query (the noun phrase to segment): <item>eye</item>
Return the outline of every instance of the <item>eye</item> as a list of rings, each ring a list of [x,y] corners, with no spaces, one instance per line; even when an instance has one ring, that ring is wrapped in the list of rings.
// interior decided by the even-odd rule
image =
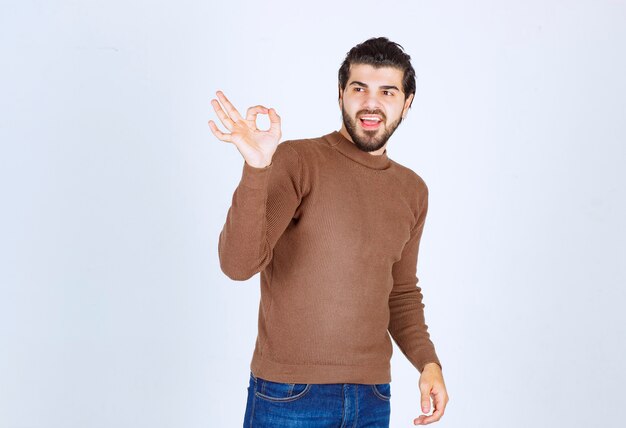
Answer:
[[[393,96],[394,94],[393,92],[386,90],[382,92],[386,95]]]
[[[354,90],[356,92],[361,92],[359,91],[364,90],[364,88],[359,87],[355,87]]]

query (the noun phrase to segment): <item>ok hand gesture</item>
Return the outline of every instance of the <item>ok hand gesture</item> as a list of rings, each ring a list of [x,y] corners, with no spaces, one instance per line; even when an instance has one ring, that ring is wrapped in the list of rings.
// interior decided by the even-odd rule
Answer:
[[[211,104],[222,123],[230,133],[222,133],[213,121],[209,120],[208,124],[213,134],[222,141],[233,143],[249,165],[258,168],[262,168],[271,164],[271,159],[281,139],[280,118],[274,109],[259,105],[248,108],[245,120],[221,91],[215,92],[220,101],[212,99]],[[265,131],[257,129],[256,120],[258,114],[268,114],[270,121],[270,129]],[[224,105],[225,111],[220,104],[220,102]]]

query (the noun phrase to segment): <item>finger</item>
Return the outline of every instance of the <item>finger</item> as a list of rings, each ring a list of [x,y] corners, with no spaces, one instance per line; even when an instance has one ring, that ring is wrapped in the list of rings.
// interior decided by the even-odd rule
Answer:
[[[223,93],[222,91],[217,91],[216,93],[220,101],[225,107],[226,111],[232,120],[235,122],[242,119],[241,115],[240,114],[226,97]]]
[[[426,424],[434,422],[439,420],[443,415],[445,411],[445,406],[446,404],[444,394],[440,392],[433,394],[433,404],[434,410],[431,415],[421,415],[414,420],[414,424]]]
[[[217,127],[215,123],[211,120],[209,120],[209,126],[212,132],[216,137],[222,141],[227,142],[232,142],[232,139],[231,134],[222,133]]]
[[[425,385],[420,387],[421,395],[421,408],[423,413],[429,413],[430,411],[430,392],[431,388],[430,385]]]
[[[266,114],[268,113],[268,109],[263,106],[259,105],[257,106],[251,107],[247,110],[246,119],[248,121],[256,121],[256,118],[258,114]]]
[[[220,119],[220,120],[228,130],[232,131],[234,124],[234,123],[231,118],[228,117],[228,116],[221,107],[221,106],[217,100],[213,99],[212,98],[211,103],[217,115]]]
[[[447,402],[447,395],[442,391],[438,391],[440,392],[434,392],[433,394],[433,398],[434,406],[435,410],[439,410],[443,412],[445,411],[445,409]]]
[[[280,116],[279,116],[273,108],[270,108],[269,111],[270,127],[270,131],[279,132],[280,132],[281,120]]]
[[[414,419],[414,424],[417,425],[424,425],[429,424],[433,422],[439,421],[443,415],[443,411],[439,410],[435,410],[431,415],[420,415],[418,418]]]

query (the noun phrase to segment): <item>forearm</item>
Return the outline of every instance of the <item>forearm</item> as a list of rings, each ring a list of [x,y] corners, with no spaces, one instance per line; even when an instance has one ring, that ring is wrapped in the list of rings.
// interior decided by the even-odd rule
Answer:
[[[438,357],[433,343],[430,338],[427,325],[425,322],[423,298],[421,291],[417,286],[407,291],[398,292],[392,293],[389,300],[390,316],[389,331],[392,337],[408,360],[421,372],[427,363],[435,363],[441,367],[441,363]]]
[[[298,153],[288,144],[288,141],[278,145],[270,164],[262,168],[257,168],[244,163],[241,180],[233,195],[232,204],[228,212],[226,221],[219,238],[219,250],[220,266],[225,274],[234,280],[246,280],[264,269],[271,262],[275,245],[291,221],[302,197],[301,181],[302,167]]]
[[[255,168],[244,162],[241,180],[233,195],[231,206],[228,211],[226,221],[219,237],[218,251],[221,269],[228,277],[234,280],[246,280],[261,270],[271,257],[268,244],[267,233],[266,205],[269,177],[272,165],[261,168]]]

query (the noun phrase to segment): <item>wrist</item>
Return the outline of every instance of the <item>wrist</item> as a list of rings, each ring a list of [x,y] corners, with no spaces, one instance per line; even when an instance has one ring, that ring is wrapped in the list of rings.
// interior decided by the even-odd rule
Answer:
[[[264,169],[268,168],[271,164],[271,161],[267,163],[259,164],[253,164],[246,161],[245,162],[246,164],[251,167],[257,169]]]
[[[428,362],[430,363],[426,363],[423,368],[423,371],[428,370],[437,369],[435,370],[441,371],[441,367],[438,363],[434,362]]]

